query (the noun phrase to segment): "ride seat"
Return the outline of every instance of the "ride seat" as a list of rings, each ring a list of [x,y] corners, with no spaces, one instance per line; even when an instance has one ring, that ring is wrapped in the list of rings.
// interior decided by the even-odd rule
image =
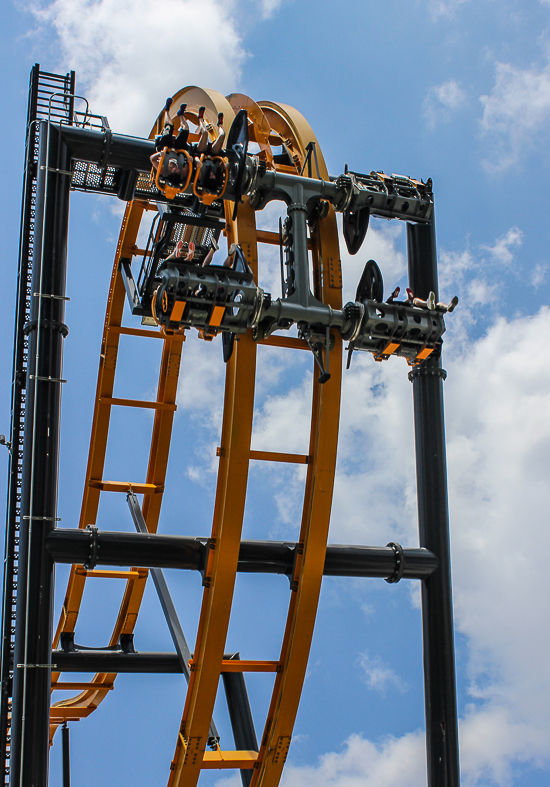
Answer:
[[[227,158],[219,156],[210,156],[203,153],[200,157],[195,159],[196,167],[193,188],[194,194],[206,205],[210,205],[216,200],[222,197],[226,189],[228,178],[228,162]]]
[[[190,183],[193,172],[193,160],[187,151],[182,149],[176,150],[165,148],[159,162],[155,178],[155,183],[158,189],[163,192],[168,199],[172,199],[179,193],[186,190]],[[169,174],[169,161],[176,161],[179,172],[179,177],[174,178],[175,173]],[[187,164],[187,172],[184,171]]]

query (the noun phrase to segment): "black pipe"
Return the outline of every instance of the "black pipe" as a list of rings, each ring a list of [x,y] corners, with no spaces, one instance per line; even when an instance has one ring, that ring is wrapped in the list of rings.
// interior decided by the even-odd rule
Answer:
[[[52,669],[59,672],[120,673],[147,673],[170,674],[183,674],[181,661],[177,653],[165,652],[130,652],[95,649],[86,649],[71,651],[56,650],[51,653]],[[235,653],[224,654],[224,660],[235,659]]]
[[[66,720],[62,728],[62,763],[63,767],[62,771],[63,777],[62,783],[63,787],[70,787],[70,750],[69,729]]]
[[[222,672],[222,678],[226,695],[230,720],[234,737],[235,749],[240,750],[258,751],[259,749],[244,676],[243,672]],[[240,773],[243,787],[249,787],[254,771],[247,769],[241,769]],[[233,658],[240,659],[238,652]]]
[[[435,553],[440,565],[422,584],[422,607],[428,782],[429,787],[459,787],[460,783],[452,601],[449,525],[442,381],[446,376],[439,357],[430,357],[410,372],[409,377],[413,384],[417,484],[420,545]],[[416,296],[426,299],[431,290],[438,294],[435,225],[407,225],[407,238],[410,287]]]
[[[128,532],[115,532],[87,529],[57,529],[48,535],[47,548],[55,562],[62,563],[90,564],[90,557],[95,545],[96,563],[102,565],[127,566],[136,566],[198,570],[203,570],[206,548],[206,538],[202,541],[192,538]]]
[[[15,657],[10,783],[19,787],[47,787],[48,777],[51,633],[52,627],[53,560],[45,547],[45,538],[54,526],[57,510],[57,491],[63,337],[67,334],[64,319],[70,177],[66,173],[70,164],[69,152],[57,128],[44,122],[40,122],[40,141],[34,240],[31,319],[27,326],[29,340],[22,490]]]
[[[127,653],[120,651],[84,650],[71,652],[59,651],[53,651],[51,655],[52,669],[59,672],[122,673],[183,673],[181,662],[177,653],[151,653],[147,652],[135,653]]]
[[[115,134],[108,130],[104,132],[97,130],[85,129],[74,126],[60,126],[61,132],[64,140],[68,146],[72,158],[79,161],[94,163],[102,167],[109,166],[144,172],[149,172],[151,168],[150,156],[155,152],[155,143],[151,140]]]
[[[53,560],[59,563],[89,564],[93,554],[98,565],[174,568],[203,571],[207,549],[207,539],[164,535],[58,528],[47,536],[46,546]],[[403,548],[403,567],[398,566],[399,552],[391,547],[373,547],[338,545],[328,545],[324,570],[325,576],[381,577],[390,579],[399,573],[402,578],[422,579],[430,575],[437,567],[437,558],[429,550],[420,548]],[[296,543],[258,541],[242,541],[239,556],[238,571],[248,573],[275,573],[290,576],[293,572]]]

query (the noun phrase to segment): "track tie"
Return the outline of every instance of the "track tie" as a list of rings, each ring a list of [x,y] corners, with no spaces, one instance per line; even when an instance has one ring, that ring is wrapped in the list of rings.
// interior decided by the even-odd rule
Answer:
[[[259,344],[284,348],[288,348],[304,350],[308,350],[310,349],[305,340],[292,337],[276,335],[272,335],[267,338],[259,342]]]
[[[167,338],[159,331],[126,327],[120,326],[109,326],[109,333],[140,337],[161,339],[165,340]]]
[[[164,484],[160,485],[154,484],[111,481],[98,480],[90,479],[89,486],[102,491],[113,492],[121,492],[125,493],[132,491],[137,494],[154,495],[164,492]]]
[[[258,752],[249,750],[225,751],[218,750],[216,751],[205,751],[202,763],[202,769],[253,769],[258,757]]]
[[[100,405],[119,406],[150,409],[176,411],[178,406],[175,404],[141,400],[137,400],[120,398],[100,397]]]
[[[111,579],[116,578],[127,579],[138,579],[147,576],[147,569],[145,572],[137,570],[121,571],[82,569],[84,570],[77,570],[77,573],[84,575],[88,578],[107,578]]]
[[[278,672],[280,667],[279,661],[266,661],[244,660],[223,660],[221,671],[225,673],[234,672]]]
[[[277,462],[303,464],[308,464],[310,460],[309,455],[262,451],[250,450],[250,460],[272,461]]]
[[[257,241],[261,243],[280,246],[280,238],[279,233],[270,231],[262,230],[256,230]],[[308,249],[311,250],[312,248],[312,244],[310,239],[308,239]]]

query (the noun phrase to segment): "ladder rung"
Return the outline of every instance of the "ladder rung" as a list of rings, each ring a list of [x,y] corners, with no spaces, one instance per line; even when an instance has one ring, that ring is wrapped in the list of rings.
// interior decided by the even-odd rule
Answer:
[[[304,340],[293,337],[274,335],[272,335],[258,343],[258,344],[273,346],[305,350],[310,348]]]
[[[304,464],[308,464],[310,459],[308,455],[261,451],[260,451],[250,450],[250,459],[255,460],[270,461],[291,463]]]
[[[109,326],[109,332],[116,333],[124,335],[137,336],[149,338],[165,339],[166,337],[161,334],[160,331],[149,330],[145,329],[131,328],[120,326]]]
[[[253,769],[258,757],[258,752],[249,750],[235,751],[205,751],[202,766],[203,769]]]
[[[100,403],[105,405],[118,406],[153,409],[158,410],[166,410],[177,411],[177,404],[138,400],[119,398],[100,397]]]
[[[256,230],[256,237],[258,242],[266,244],[276,245],[280,245],[280,237],[278,232],[274,232],[263,230]],[[308,249],[312,249],[312,244],[310,239],[308,239]]]
[[[96,480],[90,479],[89,486],[103,491],[118,492],[122,492],[126,493],[132,491],[137,494],[156,494],[163,493],[164,489],[164,485],[160,485],[144,483],[123,482]]]
[[[63,690],[67,691],[80,690],[96,690],[100,689],[109,691],[114,689],[114,685],[111,683],[107,684],[86,682],[58,682],[52,683],[51,690]]]
[[[129,571],[94,570],[83,569],[85,570],[76,572],[90,578],[111,578],[132,579],[136,579],[145,575],[142,572],[129,570]]]
[[[277,672],[279,667],[279,662],[275,661],[236,660],[222,660],[222,672]]]

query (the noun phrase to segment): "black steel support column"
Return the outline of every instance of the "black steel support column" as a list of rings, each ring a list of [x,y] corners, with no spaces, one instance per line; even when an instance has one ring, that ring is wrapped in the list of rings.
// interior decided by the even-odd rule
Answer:
[[[440,562],[437,570],[422,582],[422,606],[428,783],[429,787],[459,787],[458,727],[456,695],[448,504],[442,382],[446,375],[441,366],[441,359],[430,357],[408,375],[413,385],[417,486],[420,545],[434,553]],[[426,298],[431,290],[438,294],[435,224],[429,225],[407,225],[409,283],[416,297]]]
[[[243,673],[222,672],[222,676],[234,738],[235,750],[246,750],[255,751],[259,750],[250,704]],[[241,769],[240,773],[243,787],[249,787],[253,774],[253,770]],[[237,661],[240,657],[238,653],[233,656]]]
[[[8,492],[4,560],[2,622],[0,739],[0,768],[6,772],[10,749],[12,700],[13,686],[13,653],[17,598],[17,578],[19,551],[21,465],[25,414],[25,373],[27,357],[27,341],[23,329],[28,316],[29,303],[28,288],[31,271],[31,227],[33,216],[33,168],[36,152],[37,131],[34,122],[36,118],[40,67],[36,65],[32,68],[30,81],[25,152],[25,164],[22,203],[13,362],[11,408],[10,455],[8,477]],[[2,773],[1,784],[6,784],[6,773]]]
[[[57,494],[63,339],[67,332],[64,324],[66,267],[70,175],[70,159],[67,147],[56,127],[43,121],[40,128],[40,147],[34,242],[31,318],[25,329],[29,337],[29,356],[27,374],[27,397],[23,465],[22,513],[16,631],[12,741],[10,762],[12,787],[48,787],[49,722],[52,622],[53,562],[45,546],[45,538],[54,527],[57,510]]]
[[[62,769],[63,779],[62,783],[63,787],[70,787],[70,747],[69,728],[66,720],[62,728]]]

